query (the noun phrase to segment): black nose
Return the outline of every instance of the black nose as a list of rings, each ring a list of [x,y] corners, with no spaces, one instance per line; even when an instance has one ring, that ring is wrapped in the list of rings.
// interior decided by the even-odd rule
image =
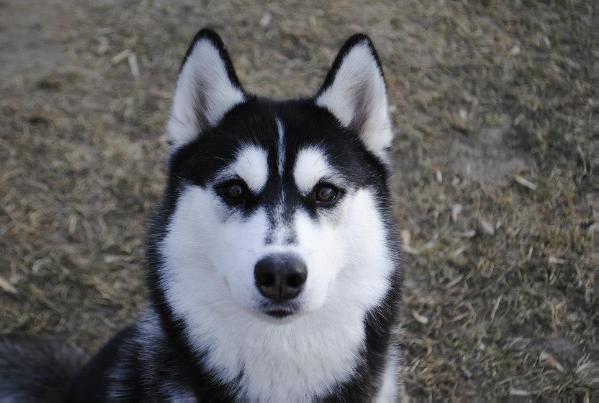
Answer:
[[[296,297],[302,290],[307,277],[307,269],[305,263],[298,257],[292,254],[273,254],[263,258],[256,263],[254,272],[256,285],[262,295],[276,302],[282,302]]]

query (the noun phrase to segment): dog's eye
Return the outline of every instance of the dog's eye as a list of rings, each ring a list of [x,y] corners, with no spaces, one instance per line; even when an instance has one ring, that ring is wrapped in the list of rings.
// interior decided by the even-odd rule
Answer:
[[[243,181],[239,180],[231,180],[217,186],[217,192],[224,198],[229,201],[233,202],[237,202],[241,201],[247,197],[248,191],[247,187]]]
[[[326,183],[321,183],[316,186],[313,191],[311,196],[314,201],[320,206],[326,207],[331,206],[337,202],[341,193],[340,189],[339,189],[333,185]]]

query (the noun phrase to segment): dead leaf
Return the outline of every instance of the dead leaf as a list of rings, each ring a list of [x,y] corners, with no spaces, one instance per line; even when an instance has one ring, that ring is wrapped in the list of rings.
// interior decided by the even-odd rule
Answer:
[[[420,314],[415,311],[412,311],[412,314],[415,320],[420,323],[422,324],[426,324],[430,321],[429,320],[427,317]]]
[[[271,21],[272,17],[272,14],[268,12],[262,16],[262,17],[259,22],[259,25],[263,28],[267,26],[268,26]]]
[[[491,236],[495,234],[495,227],[489,222],[484,219],[481,218],[479,221],[479,228],[481,233],[485,235]]]
[[[9,293],[13,294],[17,294],[18,292],[16,288],[6,279],[4,277],[0,276],[0,288]]]
[[[113,64],[117,64],[124,60],[128,59],[131,54],[132,54],[131,50],[127,49],[125,49],[116,55],[111,58],[111,63]]]
[[[475,236],[476,235],[476,231],[474,230],[468,230],[464,232],[462,232],[457,234],[458,237],[463,238],[471,238]]]
[[[463,209],[463,206],[460,204],[456,204],[452,207],[451,212],[451,218],[453,222],[457,222],[458,219]]]
[[[526,390],[514,388],[510,388],[509,393],[510,395],[515,396],[529,396],[530,394],[530,392],[526,391]]]
[[[400,232],[400,236],[402,244],[402,245],[407,246],[411,245],[410,244],[411,239],[411,235],[409,231],[407,230],[401,230]]]
[[[410,246],[411,239],[411,235],[409,231],[407,230],[401,230],[400,232],[400,236],[402,244],[402,251],[408,254],[414,255],[418,255],[421,251],[417,249]]]
[[[140,76],[140,71],[139,64],[137,60],[137,56],[133,53],[130,53],[127,58],[130,70],[132,75],[134,79],[138,79]]]
[[[562,373],[564,372],[564,369],[562,365],[556,360],[554,356],[549,353],[542,351],[539,356],[539,361],[543,363],[546,367],[554,369]]]
[[[523,177],[519,175],[514,175],[514,180],[519,184],[531,190],[536,190],[537,186],[537,185],[531,182]]]
[[[566,263],[566,260],[552,256],[549,256],[548,259],[548,263],[551,264],[557,264],[561,265]]]

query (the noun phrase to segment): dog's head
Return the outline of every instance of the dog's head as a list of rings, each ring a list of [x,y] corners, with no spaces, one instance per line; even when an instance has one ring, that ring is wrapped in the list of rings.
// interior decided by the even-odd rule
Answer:
[[[211,30],[202,30],[196,36],[185,57],[176,86],[170,119],[167,127],[170,140],[169,179],[163,208],[164,230],[157,247],[160,257],[160,280],[166,290],[166,298],[178,316],[193,315],[200,305],[226,317],[229,312],[284,323],[280,318],[306,315],[331,305],[350,304],[366,307],[379,300],[389,286],[393,263],[389,242],[388,152],[392,139],[385,84],[381,67],[372,42],[365,35],[354,35],[343,46],[317,94],[313,98],[285,101],[273,101],[248,94],[241,86],[221,39]]]

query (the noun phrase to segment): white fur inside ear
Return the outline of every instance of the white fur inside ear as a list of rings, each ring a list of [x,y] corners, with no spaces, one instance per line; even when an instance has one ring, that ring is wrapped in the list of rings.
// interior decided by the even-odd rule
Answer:
[[[189,55],[180,73],[176,86],[170,118],[167,125],[168,134],[173,150],[193,140],[207,128],[215,125],[228,110],[245,99],[243,92],[230,80],[225,63],[215,45],[208,39],[204,38],[198,41]]]
[[[331,85],[318,96],[316,104],[327,109],[336,116],[342,125],[356,130],[367,149],[386,161],[386,150],[391,144],[393,136],[388,110],[387,97],[384,79],[369,45],[364,41],[353,46],[345,56],[338,69]]]

